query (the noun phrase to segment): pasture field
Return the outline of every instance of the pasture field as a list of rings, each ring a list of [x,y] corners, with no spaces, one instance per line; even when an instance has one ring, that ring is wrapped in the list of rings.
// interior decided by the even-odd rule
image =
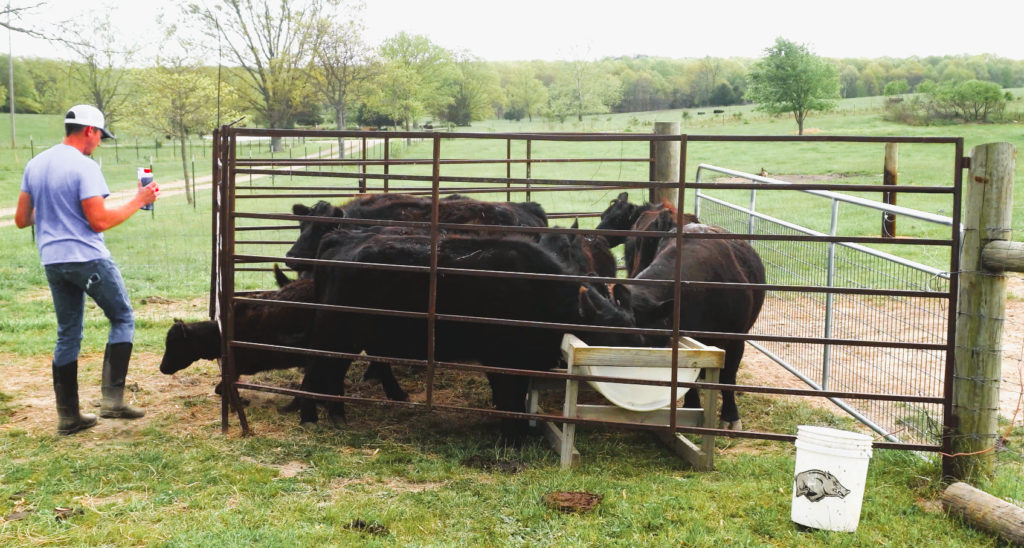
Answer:
[[[123,271],[137,315],[136,357],[128,382],[137,385],[133,397],[151,412],[139,423],[104,422],[96,429],[67,439],[54,436],[53,397],[48,363],[57,324],[30,231],[0,225],[0,400],[0,518],[25,509],[35,511],[23,520],[0,523],[0,546],[216,546],[220,545],[459,546],[1000,546],[996,539],[947,520],[935,504],[942,488],[937,465],[905,453],[879,450],[872,462],[861,528],[853,536],[801,530],[788,520],[793,449],[787,445],[751,440],[718,440],[717,472],[695,473],[646,434],[586,429],[578,437],[583,466],[565,473],[540,438],[531,439],[520,453],[495,447],[497,422],[473,416],[423,414],[349,406],[349,424],[343,429],[300,430],[296,416],[278,414],[279,397],[246,393],[255,438],[220,435],[216,366],[206,363],[167,378],[156,370],[171,319],[206,320],[210,253],[210,195],[202,185],[195,209],[179,193],[161,200],[154,215],[141,214],[106,235],[108,245]],[[817,143],[690,143],[687,181],[701,162],[757,173],[763,168],[772,175],[841,176],[837,183],[880,183],[883,146]],[[851,100],[834,115],[811,117],[805,125],[827,134],[892,135],[963,135],[969,147],[986,142],[1009,141],[1024,149],[1024,124],[910,127],[882,122],[866,100]],[[816,403],[743,394],[739,401],[747,429],[793,433],[799,423],[855,428],[855,423]],[[900,150],[900,185],[952,185],[953,146],[903,145]],[[758,211],[827,232],[829,201],[791,191],[758,193]],[[83,355],[83,406],[96,396],[108,322],[90,300],[87,306]],[[646,164],[536,164],[533,177],[608,180],[647,180]],[[1000,474],[981,487],[1001,497],[1024,501],[1020,456],[1024,430],[1016,428],[1006,443],[1013,451],[999,452]],[[589,144],[537,142],[532,157],[647,157],[647,144]],[[784,118],[703,125],[691,120],[682,131],[695,134],[785,134],[796,131],[792,120]],[[618,191],[533,193],[548,212],[601,211]],[[540,496],[553,490],[585,490],[605,496],[596,513],[564,516],[541,505]],[[442,394],[470,405],[489,406],[489,391],[481,377],[441,374]],[[0,197],[13,209],[24,160],[23,150],[0,149]],[[442,153],[449,158],[504,158],[505,141],[442,141]],[[878,235],[881,215],[841,207],[840,235]],[[608,130],[650,131],[628,120],[679,119],[679,111],[598,116]],[[100,147],[112,192],[134,186],[134,152],[119,165]],[[948,267],[948,251],[920,246],[883,246],[888,251],[938,267]],[[60,139],[59,117],[21,117],[19,136],[30,129],[56,143]],[[950,215],[950,198],[902,194],[899,205]],[[238,199],[240,211],[287,212],[298,199]],[[898,220],[899,234],[910,237],[948,237],[947,229]],[[505,176],[505,166],[444,166],[442,175]],[[327,184],[340,180],[282,176],[252,181],[277,187]],[[180,160],[166,159],[162,148],[158,182],[180,179]],[[241,273],[240,288],[270,288],[274,282],[268,273]],[[282,256],[287,245],[243,244],[241,252]],[[380,397],[381,391],[351,374],[350,393]],[[288,386],[298,382],[296,373],[265,374],[261,381]],[[57,523],[53,507],[85,508],[85,514]],[[398,372],[414,399],[423,397],[420,378]],[[513,122],[476,123],[472,130],[518,131]],[[429,157],[430,144],[424,141],[401,152],[404,158]],[[293,240],[296,231],[257,232],[265,240]],[[428,174],[430,166],[391,168],[391,173]],[[386,526],[390,533],[351,526],[357,519]],[[294,155],[318,153],[309,141],[294,144]],[[1014,228],[1024,228],[1024,204],[1014,210]],[[745,205],[746,192],[714,192]],[[1015,183],[1021,198],[1024,164],[1019,162]],[[525,145],[513,144],[513,157],[525,158]],[[391,188],[425,185],[392,180]],[[742,367],[740,383],[757,381]],[[546,131],[540,120],[522,131]],[[211,169],[196,157],[200,177]],[[522,176],[525,168],[516,164],[512,177]],[[595,219],[580,219],[583,227],[595,226]],[[503,191],[480,198],[505,199]],[[240,198],[247,182],[239,175]]]

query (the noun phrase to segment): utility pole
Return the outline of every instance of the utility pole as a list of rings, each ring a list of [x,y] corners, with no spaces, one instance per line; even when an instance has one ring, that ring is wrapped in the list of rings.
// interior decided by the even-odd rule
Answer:
[[[11,136],[12,150],[16,147],[15,122],[15,99],[13,61],[13,52],[11,24],[11,6],[9,1],[7,5],[9,44],[9,85]]]
[[[222,74],[222,61],[221,32],[219,25],[219,20],[215,19],[215,23],[217,27],[218,37],[218,70],[217,93],[217,120],[216,127],[220,127],[221,123],[221,96]]]

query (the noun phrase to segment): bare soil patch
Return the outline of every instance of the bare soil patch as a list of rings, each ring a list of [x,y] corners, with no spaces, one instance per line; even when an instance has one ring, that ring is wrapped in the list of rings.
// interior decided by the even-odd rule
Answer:
[[[602,495],[585,492],[554,492],[548,494],[543,497],[544,504],[559,511],[569,513],[585,513],[590,511],[597,507],[603,499]]]

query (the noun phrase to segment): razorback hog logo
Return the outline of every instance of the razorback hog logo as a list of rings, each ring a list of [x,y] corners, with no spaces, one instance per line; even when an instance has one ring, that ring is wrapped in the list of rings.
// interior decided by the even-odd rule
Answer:
[[[827,497],[834,497],[843,498],[850,493],[850,490],[844,487],[835,476],[828,472],[819,470],[809,470],[797,474],[795,478],[795,497],[805,496],[810,502],[817,502]]]

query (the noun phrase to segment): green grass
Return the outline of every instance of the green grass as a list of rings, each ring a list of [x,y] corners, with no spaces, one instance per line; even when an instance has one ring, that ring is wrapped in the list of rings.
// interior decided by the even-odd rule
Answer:
[[[294,426],[294,416],[279,416],[269,401],[249,406],[249,415],[259,434],[252,438],[222,437],[214,422],[181,434],[176,418],[157,419],[142,431],[61,438],[9,430],[0,433],[0,452],[13,457],[0,460],[0,515],[27,508],[35,511],[26,519],[4,525],[0,545],[145,546],[210,546],[243,545],[280,546],[773,546],[999,546],[994,538],[958,524],[926,505],[941,494],[937,467],[908,453],[878,450],[872,460],[860,528],[852,535],[801,529],[789,520],[793,457],[790,446],[755,440],[718,440],[717,471],[698,474],[675,458],[649,434],[583,428],[577,438],[583,464],[570,472],[560,469],[556,456],[536,437],[517,453],[493,447],[495,422],[350,407],[350,428],[307,432]],[[792,433],[798,423],[850,428],[851,422],[823,410],[755,396],[740,398],[753,426]],[[582,489],[605,497],[595,512],[583,515],[559,514],[540,503],[545,492]],[[520,460],[525,470],[515,474],[482,471],[466,464],[470,458]],[[53,519],[53,507],[81,507],[91,500],[85,514],[60,523]],[[355,519],[388,527],[388,535],[363,534],[348,528]],[[279,473],[280,466],[293,463],[304,469],[292,478]]]
[[[941,488],[936,467],[908,454],[879,451],[873,462],[862,526],[854,536],[800,531],[789,520],[788,488],[793,465],[791,449],[768,442],[718,440],[724,453],[714,474],[694,474],[644,434],[585,430],[579,438],[585,464],[571,473],[560,471],[553,455],[535,439],[520,455],[530,468],[517,475],[483,472],[461,465],[468,456],[508,457],[493,447],[494,423],[464,423],[394,411],[355,410],[364,419],[344,430],[307,433],[294,428],[294,417],[279,417],[269,404],[249,409],[254,426],[284,432],[247,439],[223,438],[210,420],[183,433],[181,420],[165,415],[131,436],[93,443],[88,435],[65,439],[25,433],[12,424],[0,432],[0,516],[14,509],[11,494],[22,492],[38,514],[1,526],[0,547],[36,544],[182,546],[255,544],[281,546],[320,544],[447,546],[478,545],[709,546],[732,545],[826,546],[838,545],[995,546],[998,542],[927,510],[920,502],[935,499]],[[193,210],[180,195],[161,200],[154,215],[141,214],[107,234],[107,242],[124,273],[138,318],[136,343],[140,352],[161,353],[170,318],[205,319],[209,286],[210,196],[205,190]],[[701,162],[757,173],[762,167],[772,174],[848,174],[843,183],[879,183],[883,146],[815,143],[690,143],[687,180]],[[0,354],[42,357],[51,352],[56,325],[30,232],[0,226],[0,242],[6,259],[0,266]],[[1024,146],[1024,128],[1017,124],[912,128],[883,122],[864,99],[844,103],[838,114],[810,118],[807,125],[831,134],[888,135],[963,135],[968,146],[1001,140]],[[797,424],[850,425],[849,420],[789,401],[744,396],[740,403],[752,429],[791,433]],[[900,150],[901,185],[951,185],[953,146],[903,145]],[[793,193],[761,192],[758,197],[759,211],[827,232],[829,203]],[[644,164],[538,164],[533,167],[534,178],[646,180]],[[647,144],[536,142],[532,157],[646,157]],[[544,491],[586,489],[606,495],[598,513],[569,517],[548,511],[538,501]],[[686,124],[683,131],[695,134],[786,134],[796,131],[791,119],[756,118],[748,123]],[[583,193],[537,193],[533,195],[549,212],[601,211],[618,190]],[[1023,500],[1018,447],[1024,434],[1018,429],[1010,440],[1014,451],[1000,454],[1001,472],[986,487],[998,496]],[[0,148],[0,197],[13,207],[26,151]],[[504,158],[504,141],[443,141],[445,158]],[[134,185],[134,149],[116,165],[107,146],[99,150],[112,191]],[[628,120],[680,119],[674,112],[600,116],[593,129],[649,131],[649,126]],[[54,522],[51,510],[87,495],[119,498],[67,523]],[[82,351],[95,354],[104,347],[108,326],[101,313],[89,303]],[[839,234],[877,235],[878,214],[859,213],[843,206]],[[902,194],[899,204],[947,215],[952,211],[949,198]],[[59,124],[59,118],[23,116],[18,127],[57,142],[61,134],[41,130]],[[299,199],[238,200],[243,211],[286,212]],[[900,246],[898,254],[942,268],[949,256],[920,246]],[[505,176],[505,166],[445,166],[443,175]],[[385,524],[393,534],[377,537],[343,528],[356,517]],[[280,176],[253,182],[283,187],[335,183],[340,180]],[[944,230],[901,219],[901,235],[944,238]],[[313,466],[295,478],[278,478],[272,466],[296,460]],[[20,393],[0,395],[0,424],[23,404]],[[269,273],[239,274],[239,288],[271,287]],[[282,256],[288,246],[241,244],[240,252]],[[180,162],[169,159],[157,170],[158,178],[180,179]],[[247,232],[246,239],[288,240],[295,231]],[[475,124],[472,130],[516,131],[514,123],[498,121]],[[402,158],[430,157],[430,143],[419,143],[401,153]],[[413,493],[400,486],[425,481],[444,483],[443,487]],[[214,401],[181,399],[183,409],[210,409]],[[577,130],[570,125],[548,128],[539,120],[522,131]],[[294,143],[293,154],[316,152],[316,142]],[[429,174],[426,166],[393,168],[390,173]],[[330,487],[341,478],[360,480],[345,491]],[[740,204],[747,204],[745,192],[718,192]],[[1024,211],[1014,209],[1014,227],[1024,227]],[[513,144],[513,157],[526,157],[523,143]],[[415,183],[393,181],[391,187],[425,187]],[[524,176],[524,166],[516,165],[512,176]],[[632,191],[633,200],[643,199],[644,191]],[[1014,183],[1024,183],[1020,166]],[[210,170],[196,159],[200,174]]]

